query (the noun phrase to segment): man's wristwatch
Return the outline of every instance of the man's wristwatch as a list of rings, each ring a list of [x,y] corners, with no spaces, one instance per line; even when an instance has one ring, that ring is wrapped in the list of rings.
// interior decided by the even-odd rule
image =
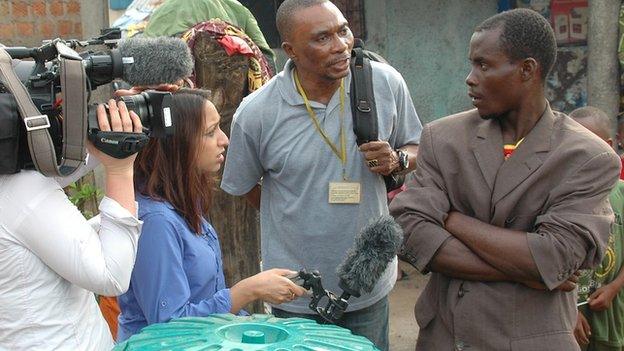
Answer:
[[[403,150],[399,149],[398,149],[394,151],[398,152],[397,153],[399,165],[399,168],[395,171],[398,172],[402,172],[409,168],[409,158],[408,153]]]

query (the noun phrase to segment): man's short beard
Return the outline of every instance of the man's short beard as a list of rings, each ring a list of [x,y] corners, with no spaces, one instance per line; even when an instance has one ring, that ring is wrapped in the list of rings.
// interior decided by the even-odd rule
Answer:
[[[339,75],[336,77],[331,77],[328,73],[325,77],[329,80],[339,80],[347,77],[350,71],[351,70],[347,70],[344,75]]]
[[[334,83],[339,81],[342,79],[347,77],[348,75],[348,71],[347,73],[341,76],[337,77],[330,76],[329,74],[324,75],[323,78],[326,82],[329,82]],[[347,89],[350,87],[346,87]]]
[[[480,113],[480,117],[484,120],[500,120],[505,116],[507,115],[507,112],[503,113],[492,113],[485,115],[481,115]]]

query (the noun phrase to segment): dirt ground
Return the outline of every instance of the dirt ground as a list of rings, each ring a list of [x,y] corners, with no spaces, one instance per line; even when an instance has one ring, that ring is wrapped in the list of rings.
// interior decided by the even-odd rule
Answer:
[[[418,334],[418,326],[415,320],[414,313],[414,306],[418,297],[426,284],[428,277],[424,276],[417,271],[410,265],[400,261],[399,267],[407,274],[403,278],[397,282],[389,297],[390,303],[390,331],[389,333],[390,351],[414,351],[416,342]]]

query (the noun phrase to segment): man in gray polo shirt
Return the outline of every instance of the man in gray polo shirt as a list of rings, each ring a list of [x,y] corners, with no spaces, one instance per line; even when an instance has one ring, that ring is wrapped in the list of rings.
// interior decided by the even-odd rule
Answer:
[[[367,143],[358,148],[353,128],[349,92],[351,77],[349,67],[353,38],[346,19],[335,5],[326,0],[286,0],[280,7],[277,14],[278,29],[284,41],[282,46],[290,58],[281,72],[263,87],[243,100],[234,117],[221,188],[233,195],[246,195],[251,202],[260,208],[263,268],[282,267],[318,269],[327,289],[340,293],[335,269],[353,243],[355,235],[370,221],[388,213],[386,191],[382,176],[396,172],[408,172],[413,169],[422,127],[415,110],[406,85],[400,74],[389,65],[372,62],[373,82],[379,120],[379,141]],[[371,340],[382,350],[388,350],[388,311],[387,296],[396,281],[396,257],[370,294],[348,300],[350,304],[342,325]],[[281,317],[304,316],[311,319],[316,317],[308,308],[309,299],[303,298],[272,309],[275,315]]]

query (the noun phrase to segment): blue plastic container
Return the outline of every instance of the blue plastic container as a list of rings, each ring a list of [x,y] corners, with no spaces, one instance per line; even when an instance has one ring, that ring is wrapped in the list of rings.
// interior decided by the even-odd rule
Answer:
[[[169,323],[155,324],[146,327],[140,333],[117,345],[112,351],[155,351],[159,350],[176,351],[317,351],[371,351],[378,350],[373,343],[364,337],[351,334],[349,330],[333,325],[321,325],[312,320],[300,318],[281,319],[270,315],[255,314],[251,316],[237,316],[230,314],[219,314],[206,317],[190,317],[173,320]]]
[[[132,2],[132,0],[109,0],[109,3],[110,9],[115,10],[123,10],[127,8]]]

